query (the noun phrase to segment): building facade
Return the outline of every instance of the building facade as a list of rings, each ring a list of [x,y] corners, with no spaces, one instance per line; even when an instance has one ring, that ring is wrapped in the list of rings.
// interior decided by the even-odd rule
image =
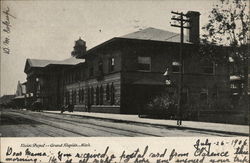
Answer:
[[[171,81],[173,87],[172,92],[177,92],[180,72],[179,47],[178,39],[171,41],[153,40],[139,38],[141,34],[144,38],[148,35],[156,35],[159,33],[167,35],[168,38],[171,33],[152,28],[144,30],[121,37],[112,39],[88,51],[81,57],[85,59],[85,62],[64,71],[64,104],[74,104],[78,110],[97,112],[105,112],[129,114],[136,114],[155,96],[160,94],[164,91],[167,91],[166,80],[164,73],[168,70],[168,77]],[[184,60],[183,89],[186,93],[185,102],[191,105],[198,105],[205,108],[213,107],[211,103],[218,99],[228,101],[228,94],[229,80],[227,63],[221,64],[217,64],[213,62],[201,61],[198,55],[198,45],[190,43],[185,43],[184,48]],[[223,53],[223,47],[220,52]]]
[[[61,61],[48,60],[28,59],[26,61],[25,68],[24,72],[27,74],[26,91],[25,97],[26,99],[27,106],[30,107],[35,102],[41,102],[45,108],[55,110],[59,108],[60,108],[63,103],[63,84],[62,75],[63,69],[65,69],[73,66],[83,61],[82,60],[72,57],[71,58]]]
[[[119,37],[113,38],[88,50],[86,48],[86,42],[80,38],[75,43],[71,58],[63,61],[52,61],[28,59],[26,63],[25,72],[27,75],[27,93],[32,100],[30,101],[40,100],[44,106],[58,111],[63,106],[73,105],[75,110],[82,111],[127,114],[138,114],[141,110],[147,106],[150,101],[161,94],[166,93],[171,95],[180,94],[179,90],[180,84],[180,66],[181,62],[179,57],[180,39],[180,34],[153,28],[149,28]],[[194,22],[189,34],[185,39],[183,46],[183,77],[182,94],[181,92],[183,106],[182,110],[185,114],[194,113],[198,116],[197,120],[222,122],[231,122],[234,115],[238,114],[229,107],[227,107],[230,100],[230,88],[229,67],[228,60],[223,60],[219,62],[205,60],[199,53],[200,46],[199,41],[199,14],[196,12],[189,12],[190,18]],[[222,55],[227,57],[227,49],[223,47],[216,47],[218,55]],[[231,115],[225,118],[225,114]],[[241,115],[236,118],[242,118]]]

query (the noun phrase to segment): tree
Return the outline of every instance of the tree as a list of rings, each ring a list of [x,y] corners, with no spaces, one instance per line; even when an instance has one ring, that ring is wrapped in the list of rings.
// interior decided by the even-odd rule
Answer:
[[[207,24],[202,28],[205,32],[202,39],[204,45],[208,45],[208,43],[214,45],[229,45],[230,55],[234,61],[238,69],[237,74],[234,74],[239,76],[243,82],[243,94],[247,96],[248,90],[248,62],[249,54],[248,50],[249,46],[249,36],[248,38],[249,32],[249,14],[248,16],[249,11],[248,0],[220,0],[218,4],[213,7],[209,16],[209,20]],[[215,58],[215,57],[211,55],[214,49],[213,46],[203,46],[203,52],[208,52],[207,54],[211,60]]]

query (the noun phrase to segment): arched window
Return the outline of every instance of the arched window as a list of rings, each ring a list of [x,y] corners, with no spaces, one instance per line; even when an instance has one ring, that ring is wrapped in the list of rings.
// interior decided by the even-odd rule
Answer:
[[[70,103],[70,92],[68,90],[66,93],[66,103],[64,104],[69,105]]]
[[[90,87],[88,87],[87,92],[87,99],[88,105],[91,105],[91,92]]]
[[[103,61],[101,60],[99,60],[98,65],[98,69],[101,74],[103,73]]]
[[[76,90],[72,90],[72,104],[75,105],[76,103]]]
[[[95,88],[91,87],[91,99],[90,97],[91,101],[91,105],[95,104],[94,103],[94,89]]]
[[[79,89],[78,92],[78,99],[80,105],[81,102],[81,89]]]
[[[99,105],[99,87],[97,85],[96,90],[96,105]]]
[[[99,104],[102,105],[103,105],[103,93],[104,91],[102,86],[101,84],[100,91],[100,100]]]
[[[106,89],[106,100],[109,101],[110,99],[110,89],[109,84],[107,84]]]
[[[81,98],[82,104],[84,101],[84,89],[82,89]]]
[[[110,104],[113,105],[115,104],[115,88],[113,82],[111,85],[111,97]]]
[[[109,72],[110,72],[114,71],[115,61],[114,57],[110,57],[112,58],[109,58],[108,63],[109,68]]]
[[[73,90],[71,90],[71,94],[70,95],[71,97],[70,104],[73,104]]]

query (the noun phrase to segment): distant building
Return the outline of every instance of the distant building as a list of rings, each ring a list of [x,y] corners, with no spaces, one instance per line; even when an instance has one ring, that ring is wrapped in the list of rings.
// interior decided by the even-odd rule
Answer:
[[[22,82],[18,81],[16,92],[16,96],[19,97],[17,96],[22,96],[26,94],[26,82],[24,83],[20,83]]]
[[[62,71],[64,68],[71,67],[78,63],[83,62],[81,61],[83,60],[72,57],[71,58],[61,61],[48,60],[28,59],[26,60],[25,69],[24,71],[27,75],[26,94],[25,96],[27,100],[27,106],[29,106],[36,101],[38,101],[42,103],[44,107],[48,108],[49,109],[57,109],[62,105],[63,101],[62,79]]]
[[[26,82],[22,83],[19,81],[18,81],[15,97],[13,99],[13,104],[15,104],[15,106],[20,107],[18,108],[25,107],[25,103],[26,87]]]

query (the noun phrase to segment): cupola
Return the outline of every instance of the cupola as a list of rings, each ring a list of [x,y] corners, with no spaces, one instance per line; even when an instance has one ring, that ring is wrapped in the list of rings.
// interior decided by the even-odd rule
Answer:
[[[75,57],[76,58],[83,58],[86,52],[86,43],[85,41],[81,39],[81,37],[76,41],[75,42],[75,43],[73,51],[71,52],[71,56]]]

